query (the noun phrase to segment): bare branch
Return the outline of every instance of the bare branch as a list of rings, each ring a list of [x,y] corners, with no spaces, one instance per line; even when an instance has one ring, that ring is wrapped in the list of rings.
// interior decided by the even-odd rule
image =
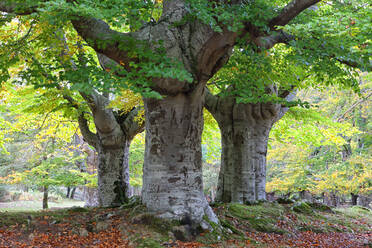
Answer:
[[[273,27],[278,26],[284,26],[287,24],[304,10],[321,1],[322,0],[293,0],[284,7],[278,16],[275,17],[269,21],[269,26],[272,30],[276,29]]]
[[[343,120],[347,114],[353,110],[359,105],[363,103],[368,100],[370,99],[368,98],[372,96],[372,92],[369,92],[368,94],[357,102],[355,103],[344,112],[341,116],[337,118],[337,122],[339,122]]]
[[[96,134],[90,131],[87,119],[85,118],[83,113],[81,113],[78,118],[78,122],[80,130],[83,136],[85,141],[90,145],[96,148],[98,143],[98,138]]]

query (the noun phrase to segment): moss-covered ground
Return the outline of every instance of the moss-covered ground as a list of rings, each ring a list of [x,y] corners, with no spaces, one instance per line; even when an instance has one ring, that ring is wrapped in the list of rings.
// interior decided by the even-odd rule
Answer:
[[[338,209],[331,209],[318,204],[311,204],[300,202],[288,204],[270,203],[265,202],[255,205],[227,204],[217,204],[212,207],[220,220],[220,225],[213,225],[214,231],[192,232],[194,239],[188,242],[177,241],[174,234],[174,227],[183,224],[177,221],[166,221],[159,219],[148,213],[142,205],[133,204],[119,208],[84,208],[78,207],[66,209],[44,211],[20,212],[0,212],[0,247],[148,247],[152,248],[161,247],[353,247],[371,247],[372,241],[372,214],[370,210],[357,207]]]

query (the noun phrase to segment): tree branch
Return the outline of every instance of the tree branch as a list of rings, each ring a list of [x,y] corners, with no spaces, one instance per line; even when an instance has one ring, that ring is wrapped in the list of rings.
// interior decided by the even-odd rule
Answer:
[[[127,62],[133,60],[128,55],[129,48],[126,46],[129,44],[135,44],[135,40],[130,34],[122,33],[112,30],[107,23],[101,20],[94,18],[79,17],[77,18],[75,17],[71,22],[78,33],[96,52],[101,53],[105,55],[118,63]],[[121,45],[126,42],[125,46]]]
[[[20,3],[22,2],[17,3],[7,0],[2,0],[4,1],[0,1],[0,12],[13,13],[11,14],[22,15],[28,15],[33,13],[36,12],[36,5],[30,5],[28,6],[24,4],[26,3]]]
[[[366,101],[372,96],[372,92],[371,92],[368,94],[360,100],[359,101],[355,103],[344,112],[341,116],[337,118],[337,122],[339,122],[344,119],[347,114],[353,110],[359,105]]]
[[[119,123],[122,128],[130,139],[134,138],[134,136],[143,131],[144,131],[145,121],[141,121],[139,122],[136,120],[135,119],[138,115],[141,108],[140,107],[136,107],[128,113],[127,117],[125,119],[122,123]]]
[[[269,21],[269,27],[273,30],[275,30],[275,26],[284,26],[287,24],[297,16],[303,11],[308,8],[317,3],[321,1],[322,0],[293,0],[284,7],[281,11],[278,16],[275,17]]]
[[[83,136],[85,141],[90,145],[96,148],[98,143],[98,139],[97,135],[90,131],[87,119],[85,118],[83,113],[81,113],[78,118],[78,122],[80,130]]]
[[[131,33],[122,33],[111,29],[107,23],[101,20],[94,18],[79,16],[71,16],[71,22],[78,33],[94,50],[105,55],[110,58],[119,63],[133,61],[134,59],[128,56],[128,52],[133,49],[138,43]],[[25,6],[22,2],[17,3],[13,1],[5,0],[0,1],[0,11],[20,15],[28,15],[37,12],[36,5]],[[128,65],[123,67],[129,69]]]
[[[272,34],[268,36],[260,36],[253,40],[253,41],[260,51],[261,50],[270,49],[276,45],[276,44],[281,43],[288,44],[289,42],[290,41],[295,39],[295,37],[294,36],[287,33],[282,30],[275,32]]]

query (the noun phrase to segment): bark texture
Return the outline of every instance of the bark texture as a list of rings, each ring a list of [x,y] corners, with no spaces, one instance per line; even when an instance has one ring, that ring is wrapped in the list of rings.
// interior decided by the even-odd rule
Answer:
[[[145,108],[147,116],[146,125],[146,140],[145,161],[144,166],[142,200],[149,210],[155,212],[161,217],[173,219],[179,219],[188,218],[196,222],[201,222],[204,215],[206,215],[213,221],[218,222],[207,202],[203,192],[202,167],[201,136],[203,125],[202,113],[203,107],[203,88],[201,88],[189,95],[185,94],[179,94],[175,96],[169,96],[161,100],[151,99],[146,99],[145,104]]]
[[[98,201],[99,205],[105,207],[114,206],[118,206],[125,202],[130,195],[129,174],[129,150],[130,142],[136,134],[143,130],[143,125],[136,122],[134,119],[139,109],[134,109],[127,114],[115,114],[113,110],[107,107],[109,102],[106,97],[98,94],[93,94],[89,96],[82,94],[87,101],[92,113],[96,128],[96,133],[92,133],[89,129],[87,122],[84,116],[80,116],[79,125],[84,138],[90,145],[94,146],[98,154]]]
[[[225,98],[214,96],[209,93],[207,93],[205,106],[210,111],[217,121],[221,131],[222,154],[221,161],[221,167],[219,175],[216,201],[226,202],[237,202],[241,203],[250,202],[258,200],[266,200],[266,194],[265,190],[266,182],[266,163],[267,145],[269,134],[273,124],[283,116],[287,109],[278,104],[267,103],[247,104],[237,104],[234,97],[225,97]]]
[[[44,209],[48,209],[48,195],[49,191],[48,190],[48,186],[43,186],[43,195],[42,208]]]

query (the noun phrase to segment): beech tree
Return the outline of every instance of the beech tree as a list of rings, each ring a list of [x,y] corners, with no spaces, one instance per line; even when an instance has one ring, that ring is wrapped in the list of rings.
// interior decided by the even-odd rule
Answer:
[[[219,125],[221,131],[222,153],[216,200],[226,202],[252,202],[258,200],[266,200],[265,188],[266,184],[266,158],[269,133],[274,123],[280,119],[290,107],[298,104],[307,105],[299,100],[294,101],[295,90],[311,86],[319,88],[329,85],[351,88],[355,91],[359,90],[357,82],[359,74],[350,74],[359,70],[370,70],[371,66],[368,60],[368,53],[363,47],[369,44],[368,32],[361,32],[369,25],[361,18],[372,10],[365,10],[365,2],[344,4],[328,3],[315,5],[284,28],[283,31],[290,30],[282,44],[263,51],[260,46],[247,51],[245,46],[235,46],[236,51],[226,66],[216,74],[209,86],[215,94],[208,92],[206,96],[205,107],[212,113]],[[349,18],[349,25],[342,24],[343,18]],[[345,29],[352,29],[345,38]],[[308,34],[302,33],[305,24]],[[315,16],[323,20],[320,27],[319,20]],[[339,20],[341,13],[344,17]]]
[[[46,114],[54,112],[63,112],[65,116],[77,122],[84,138],[90,145],[94,147],[98,154],[98,202],[100,206],[118,206],[125,202],[130,195],[129,186],[129,149],[130,143],[136,134],[143,131],[143,122],[136,120],[139,109],[132,106],[138,102],[129,98],[125,98],[130,102],[126,104],[132,107],[128,110],[124,108],[114,110],[108,106],[110,102],[108,98],[96,91],[89,93],[77,93],[67,89],[63,88],[58,84],[56,88],[48,89],[40,89],[36,90],[29,87],[21,88],[20,86],[13,96],[9,96],[5,99],[12,108],[27,109],[37,114]],[[92,132],[88,121],[93,118],[95,132]],[[84,101],[86,98],[89,101],[87,105]],[[72,137],[65,137],[69,139]]]
[[[91,0],[77,1],[22,1],[0,1],[0,10],[9,13],[29,16],[32,20],[43,19],[54,25],[71,25],[91,48],[116,62],[120,67],[113,71],[144,96],[146,123],[146,144],[144,165],[142,201],[150,211],[156,212],[160,217],[180,219],[187,217],[196,222],[200,222],[206,214],[213,222],[217,221],[203,194],[201,143],[201,136],[203,125],[202,111],[206,84],[220,68],[224,66],[233,52],[233,47],[241,42],[263,50],[272,48],[275,44],[295,40],[292,36],[281,29],[308,8],[321,0],[269,1],[232,1],[228,2],[171,0],[162,2],[113,0],[105,2]],[[116,123],[105,123],[104,133],[115,129]],[[92,104],[104,101],[94,96]],[[314,33],[313,41],[321,35]]]

